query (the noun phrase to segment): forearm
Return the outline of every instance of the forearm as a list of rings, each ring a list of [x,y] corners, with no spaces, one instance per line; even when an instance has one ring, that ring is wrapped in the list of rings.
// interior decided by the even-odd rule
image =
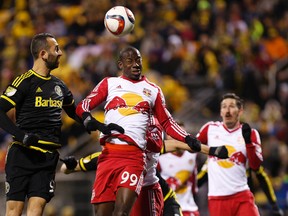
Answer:
[[[101,153],[102,152],[96,152],[94,153],[89,155],[85,157],[80,158],[78,165],[79,165],[80,170],[85,171],[83,172],[90,171],[95,171],[97,170],[97,166],[98,158]]]
[[[6,112],[1,109],[0,110],[0,119],[1,119],[0,123],[0,127],[8,133],[14,136],[20,141],[22,141],[24,137],[25,133],[19,129],[7,115]]]
[[[269,201],[270,204],[275,204],[276,202],[276,198],[275,194],[274,189],[268,175],[267,174],[262,166],[260,166],[260,167],[256,172],[256,176],[262,189],[266,196]]]
[[[201,145],[201,151],[200,152],[204,154],[209,155],[209,153],[210,147],[206,145],[202,144]]]
[[[80,117],[76,115],[76,107],[74,103],[68,106],[63,106],[63,108],[68,116],[73,119],[77,122],[81,124],[82,124],[82,120],[83,119],[79,118]]]
[[[183,150],[187,150],[188,151],[193,152],[189,146],[185,143],[177,140],[171,139],[167,140],[166,139],[164,143],[166,152],[173,152],[179,149]],[[200,152],[207,155],[209,154],[209,151],[210,147],[206,145],[202,144],[201,145],[201,150]]]
[[[249,165],[251,168],[251,169],[255,170],[259,169],[260,166],[263,160],[262,157],[261,151],[256,149],[258,148],[262,148],[260,147],[259,147],[250,143],[251,144],[246,144],[247,156],[248,157]]]
[[[190,152],[192,151],[190,147],[185,143],[177,140],[171,139],[167,140],[165,140],[164,143],[166,152],[173,152],[179,149],[184,150],[190,151]]]

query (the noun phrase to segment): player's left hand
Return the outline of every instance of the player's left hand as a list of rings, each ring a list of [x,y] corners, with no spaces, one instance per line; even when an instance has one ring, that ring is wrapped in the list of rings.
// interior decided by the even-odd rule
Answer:
[[[242,128],[242,135],[244,139],[246,144],[250,144],[251,142],[251,128],[249,124],[247,123],[243,123]]]
[[[107,129],[111,131],[109,132],[110,134],[112,130],[118,131],[119,133],[124,134],[124,132],[125,132],[123,127],[119,126],[120,125],[113,123],[109,123],[111,124],[108,124],[107,128],[109,128]]]
[[[23,138],[23,139],[22,143],[26,146],[34,145],[32,146],[34,146],[38,144],[39,138],[37,135],[33,134],[25,134]]]
[[[64,164],[65,163],[66,166],[68,170],[74,170],[76,167],[78,163],[74,156],[67,156],[63,159],[60,158],[60,162],[61,160]]]
[[[189,135],[185,137],[185,141],[191,149],[192,150],[196,152],[200,152],[201,150],[201,142],[196,138]]]

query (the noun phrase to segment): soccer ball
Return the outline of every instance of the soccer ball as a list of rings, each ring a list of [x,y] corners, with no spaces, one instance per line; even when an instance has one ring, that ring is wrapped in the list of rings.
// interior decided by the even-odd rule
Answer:
[[[134,25],[135,21],[134,14],[127,8],[123,6],[116,6],[107,11],[105,15],[104,20],[104,24],[107,30],[112,34],[119,37],[124,36],[128,34],[134,29]]]

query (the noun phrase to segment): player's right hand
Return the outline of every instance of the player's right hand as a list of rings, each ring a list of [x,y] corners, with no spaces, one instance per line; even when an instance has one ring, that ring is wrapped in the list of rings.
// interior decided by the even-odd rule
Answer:
[[[84,125],[86,129],[89,134],[93,131],[94,131],[98,130],[98,126],[100,122],[97,121],[91,114],[92,113],[86,112],[85,112],[82,114],[83,124]]]
[[[93,117],[92,116],[89,112],[84,112],[82,115],[83,123],[85,127],[89,134],[92,131],[100,130],[103,134],[107,135],[111,135],[111,133],[113,130],[118,131],[118,132],[123,134],[125,132],[123,128],[120,126],[114,123],[109,123],[111,124],[106,125],[98,121]]]
[[[196,138],[189,135],[185,137],[185,141],[191,149],[192,150],[196,152],[200,152],[201,150],[201,142]]]
[[[33,134],[25,134],[23,139],[22,142],[25,146],[30,146],[30,145],[34,146],[38,144],[39,138],[39,137]]]
[[[60,162],[61,160],[64,164],[65,163],[66,166],[68,170],[74,170],[76,167],[78,163],[74,156],[67,156],[63,159],[60,158]]]

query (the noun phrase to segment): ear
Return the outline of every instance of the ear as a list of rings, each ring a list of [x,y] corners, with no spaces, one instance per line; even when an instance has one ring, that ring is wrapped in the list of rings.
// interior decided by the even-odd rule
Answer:
[[[239,113],[241,116],[244,112],[244,109],[242,107],[239,111]]]
[[[48,54],[45,50],[41,50],[39,54],[41,58],[47,60],[48,58]]]
[[[122,70],[123,68],[123,63],[120,61],[118,61],[118,65],[117,63],[118,69]]]

